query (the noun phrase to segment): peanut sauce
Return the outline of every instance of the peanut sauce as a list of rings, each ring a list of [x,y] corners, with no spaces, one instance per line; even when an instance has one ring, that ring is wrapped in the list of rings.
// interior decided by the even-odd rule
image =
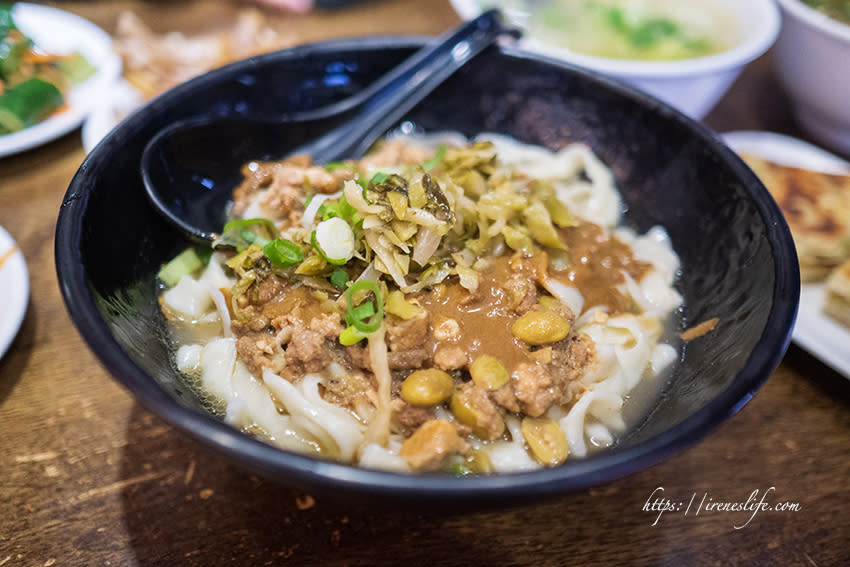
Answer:
[[[431,326],[439,324],[440,320],[446,318],[454,319],[460,327],[459,337],[454,341],[437,341],[431,334],[427,348],[432,354],[440,344],[455,344],[468,353],[470,363],[483,354],[495,357],[505,366],[509,373],[521,363],[534,361],[528,348],[512,334],[511,327],[518,316],[512,312],[507,290],[500,286],[512,273],[507,256],[496,260],[491,268],[481,274],[478,290],[473,294],[455,281],[438,286],[420,297],[420,304],[431,313]]]
[[[311,288],[304,286],[287,288],[272,301],[265,303],[262,307],[262,314],[270,321],[276,317],[291,314],[297,310],[297,316],[306,324],[326,313],[322,305],[322,302],[313,295]]]
[[[571,263],[567,269],[559,272],[551,272],[550,276],[566,284],[577,287],[584,298],[584,308],[606,306],[610,315],[632,311],[632,301],[616,288],[625,282],[623,271],[639,282],[652,267],[649,263],[635,259],[630,247],[614,237],[607,238],[601,226],[590,223],[586,223],[578,226],[559,229],[561,240],[566,244]]]

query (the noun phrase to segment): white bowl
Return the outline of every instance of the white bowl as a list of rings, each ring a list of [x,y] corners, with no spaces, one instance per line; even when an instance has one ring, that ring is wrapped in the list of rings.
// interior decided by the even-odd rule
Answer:
[[[828,17],[798,0],[778,0],[783,16],[782,29],[775,48],[774,60],[777,77],[792,100],[795,114],[802,128],[818,141],[839,151],[850,153],[850,26]]]
[[[733,17],[740,27],[739,40],[733,47],[722,52],[707,56],[675,61],[641,61],[606,58],[577,53],[568,49],[547,44],[532,37],[524,37],[520,42],[524,49],[553,57],[621,79],[661,99],[695,119],[700,120],[715,106],[747,64],[767,51],[776,39],[780,28],[780,16],[774,0],[704,0],[714,2]],[[481,12],[482,7],[499,7],[499,0],[451,0],[454,9],[464,19],[471,19]],[[508,19],[512,20],[510,12],[506,12]]]

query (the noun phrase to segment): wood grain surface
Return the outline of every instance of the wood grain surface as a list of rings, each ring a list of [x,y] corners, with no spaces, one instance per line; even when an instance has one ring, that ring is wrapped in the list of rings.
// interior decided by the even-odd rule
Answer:
[[[247,473],[203,449],[142,408],[100,366],[77,333],[61,300],[54,268],[53,245],[54,226],[63,194],[84,157],[79,130],[39,148],[0,160],[0,222],[17,240],[29,264],[32,294],[23,329],[0,364],[0,566],[101,565],[450,565],[736,565],[850,566],[850,382],[795,346],[753,400],[702,442],[656,467],[589,491],[507,510],[448,514],[352,508],[325,494],[306,495]],[[273,17],[277,25],[291,27],[302,41],[376,33],[435,34],[458,22],[447,1],[383,0],[337,11]],[[794,124],[786,101],[774,79],[768,55],[750,66],[706,122],[715,130],[767,129],[804,137]],[[237,5],[221,1],[159,2],[103,1],[53,4],[85,16],[111,32],[120,10],[132,9],[157,29],[195,31],[230,21]],[[703,509],[695,515],[697,502],[744,502],[754,491],[768,503],[796,502],[797,511],[739,512]],[[656,512],[645,510],[653,492],[676,503],[694,501],[691,511]]]

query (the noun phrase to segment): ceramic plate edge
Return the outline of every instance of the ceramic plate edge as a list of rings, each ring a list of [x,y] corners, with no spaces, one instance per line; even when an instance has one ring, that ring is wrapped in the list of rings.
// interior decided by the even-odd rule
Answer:
[[[14,340],[20,328],[25,316],[29,300],[29,278],[26,264],[23,254],[12,236],[0,225],[0,259],[3,259],[10,250],[17,249],[0,264],[0,294],[3,298],[3,305],[0,311],[0,358],[2,358]]]
[[[69,40],[73,43],[73,48],[78,49],[97,67],[97,72],[82,83],[74,87],[69,95],[68,109],[37,124],[15,133],[0,136],[0,157],[17,153],[40,145],[64,135],[80,125],[98,100],[97,94],[117,80],[121,72],[121,59],[113,52],[111,36],[91,22],[70,12],[46,6],[18,2],[14,7],[14,18],[24,32],[48,50],[57,50],[56,45],[68,44]],[[51,28],[61,28],[63,33],[54,35],[45,31]],[[40,27],[35,24],[39,22],[47,22]]]

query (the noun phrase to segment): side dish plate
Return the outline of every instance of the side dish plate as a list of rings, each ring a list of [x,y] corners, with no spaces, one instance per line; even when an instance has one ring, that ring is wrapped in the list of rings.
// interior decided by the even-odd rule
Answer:
[[[3,299],[0,309],[0,359],[4,355],[14,339],[24,319],[29,299],[29,284],[28,273],[24,257],[14,240],[4,228],[0,225],[0,295]]]
[[[118,80],[107,89],[101,93],[98,102],[85,120],[82,127],[82,141],[84,150],[88,153],[124,118],[144,104],[144,100],[142,94],[123,78]]]
[[[0,136],[0,157],[20,152],[45,143],[65,134],[78,127],[93,108],[101,92],[107,91],[120,75],[121,67],[120,58],[113,52],[111,38],[105,31],[87,20],[65,11],[45,6],[26,3],[16,3],[13,9],[13,16],[18,27],[35,41],[36,45],[49,52],[64,53],[76,50],[83,54],[90,63],[97,68],[96,73],[72,89],[64,110],[35,125],[15,133]]]
[[[802,284],[799,309],[792,337],[793,341],[850,380],[850,329],[823,313],[824,283]],[[721,136],[735,152],[746,152],[787,166],[805,168],[835,174],[850,174],[850,163],[816,146],[795,138],[770,132],[747,131],[725,133]]]

